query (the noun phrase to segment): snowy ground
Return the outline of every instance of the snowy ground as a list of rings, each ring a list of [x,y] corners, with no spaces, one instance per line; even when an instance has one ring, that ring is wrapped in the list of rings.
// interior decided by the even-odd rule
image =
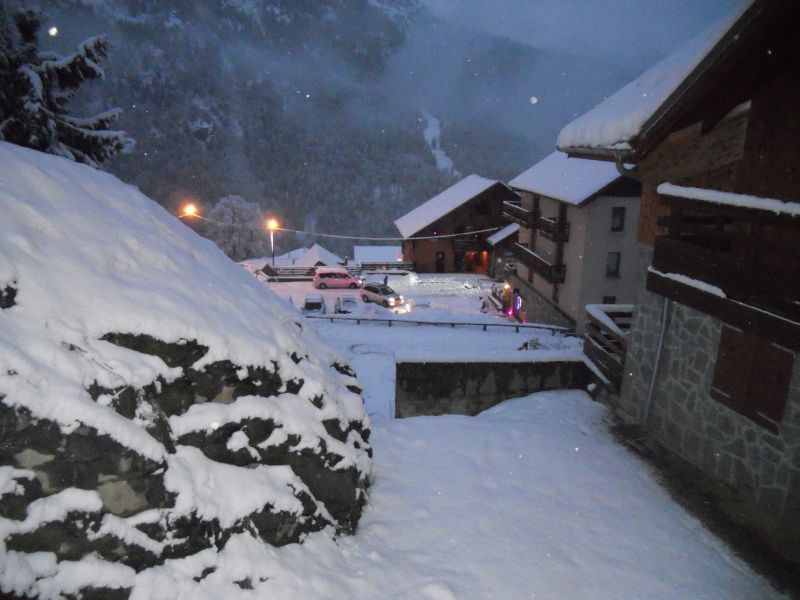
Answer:
[[[488,343],[513,346],[522,334],[416,326],[381,327],[314,323],[321,336],[347,356],[357,372],[372,419],[376,474],[369,504],[356,536],[333,541],[315,534],[301,546],[259,550],[257,558],[265,578],[263,590],[279,598],[391,599],[654,598],[764,599],[781,597],[697,521],[676,503],[656,481],[649,468],[617,444],[604,425],[605,409],[580,391],[548,392],[508,401],[476,417],[446,416],[392,420],[395,352],[430,347],[433,340],[445,352]]]

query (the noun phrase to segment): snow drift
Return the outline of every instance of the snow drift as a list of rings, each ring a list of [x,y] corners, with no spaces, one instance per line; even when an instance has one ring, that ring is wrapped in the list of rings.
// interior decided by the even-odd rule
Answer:
[[[371,466],[368,422],[354,375],[338,354],[321,342],[282,302],[219,251],[134,188],[109,175],[66,160],[0,142],[0,402],[0,588],[5,593],[58,597],[62,594],[83,594],[90,588],[129,590],[136,573],[172,558],[217,551],[241,533],[277,545],[300,540],[309,531],[353,532],[363,507]]]

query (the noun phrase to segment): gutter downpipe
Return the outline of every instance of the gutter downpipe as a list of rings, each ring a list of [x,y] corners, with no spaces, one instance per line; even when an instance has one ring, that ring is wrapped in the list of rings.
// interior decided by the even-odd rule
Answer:
[[[642,429],[646,431],[651,409],[653,396],[657,378],[663,344],[670,319],[672,300],[664,297],[661,314],[661,325],[657,348],[656,355],[647,395],[642,411],[641,424]]]

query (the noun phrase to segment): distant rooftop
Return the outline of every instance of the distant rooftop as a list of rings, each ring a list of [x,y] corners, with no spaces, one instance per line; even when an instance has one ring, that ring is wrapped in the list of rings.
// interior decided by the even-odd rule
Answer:
[[[684,81],[690,77],[755,0],[744,0],[726,17],[716,22],[676,51],[591,110],[564,127],[558,138],[557,147],[563,151],[586,149],[617,151],[624,155],[631,147],[630,142],[649,128],[662,107],[679,88]]]
[[[621,176],[613,163],[579,158],[570,158],[563,152],[554,152],[544,159],[510,181],[509,185],[514,188],[550,197],[574,205],[581,204]]]
[[[519,231],[520,225],[516,223],[513,223],[501,229],[489,237],[486,240],[489,245],[493,246]]]
[[[404,238],[411,237],[427,226],[441,218],[499,182],[476,175],[471,174],[421,205],[394,221],[397,228]]]

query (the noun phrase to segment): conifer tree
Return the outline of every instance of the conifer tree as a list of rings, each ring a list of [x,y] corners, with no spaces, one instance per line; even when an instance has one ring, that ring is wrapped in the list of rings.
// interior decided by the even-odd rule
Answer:
[[[79,44],[76,51],[66,57],[39,50],[37,36],[41,23],[40,12],[30,9],[10,8],[4,0],[0,5],[0,139],[13,143],[69,158],[96,167],[132,145],[134,141],[122,131],[109,130],[109,125],[119,117],[121,109],[112,109],[87,118],[74,117],[68,113],[67,104],[84,81],[102,79],[105,75],[100,65],[107,55],[110,46],[105,36],[92,37]]]

